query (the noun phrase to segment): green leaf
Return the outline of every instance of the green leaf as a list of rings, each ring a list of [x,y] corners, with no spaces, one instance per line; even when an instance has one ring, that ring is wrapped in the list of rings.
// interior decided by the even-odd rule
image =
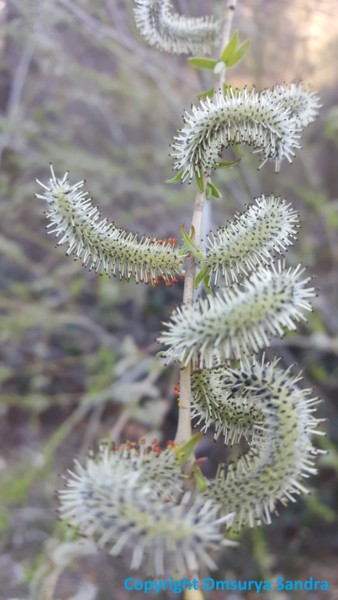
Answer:
[[[230,168],[236,165],[241,161],[241,157],[239,157],[239,158],[233,161],[228,162],[222,161],[216,163],[215,167],[216,169],[223,168]]]
[[[203,252],[197,247],[193,241],[195,233],[194,227],[192,225],[192,232],[190,236],[189,236],[185,230],[184,225],[181,228],[181,232],[184,244],[184,248],[191,253],[198,262],[200,262],[204,257]]]
[[[194,480],[196,488],[198,491],[203,492],[207,489],[208,485],[207,479],[206,479],[202,473],[200,468],[199,465],[195,464],[192,469],[192,476]]]
[[[195,178],[197,186],[200,192],[203,193],[205,188],[204,187],[204,180],[203,176],[199,175],[196,172],[195,174]]]
[[[204,279],[207,274],[207,268],[205,265],[199,272],[194,281],[194,289],[198,289],[201,283]]]
[[[238,42],[238,30],[235,30],[230,40],[224,49],[221,55],[221,60],[227,64],[228,64],[228,60],[232,57],[236,50]]]
[[[203,285],[206,293],[209,294],[211,293],[210,278],[209,273],[207,272],[203,280]]]
[[[207,184],[206,197],[208,200],[212,197],[219,199],[222,197],[221,193],[218,189],[212,182],[208,182]]]
[[[211,293],[210,280],[210,275],[208,270],[207,267],[203,267],[200,271],[196,277],[194,281],[194,289],[198,289],[201,283],[203,282],[203,287],[207,294]]]
[[[213,59],[206,58],[200,57],[192,57],[188,59],[189,64],[190,64],[197,69],[204,70],[213,70],[218,61]]]
[[[169,184],[173,184],[181,182],[182,178],[183,174],[184,176],[184,172],[185,171],[181,170],[173,178],[166,180],[165,179],[165,183]]]
[[[203,434],[199,433],[195,435],[190,439],[190,440],[183,445],[177,448],[176,447],[178,465],[179,464],[181,466],[186,463],[189,458],[194,451],[198,443],[203,436]]]
[[[212,195],[212,190],[209,184],[210,183],[207,183],[206,192],[206,200],[209,201],[211,199]]]
[[[238,49],[235,53],[227,62],[227,66],[230,67],[236,64],[241,61],[247,52],[250,46],[250,40],[246,40]]]
[[[214,87],[209,88],[209,89],[199,93],[197,96],[199,99],[203,99],[207,97],[212,97],[214,93]]]

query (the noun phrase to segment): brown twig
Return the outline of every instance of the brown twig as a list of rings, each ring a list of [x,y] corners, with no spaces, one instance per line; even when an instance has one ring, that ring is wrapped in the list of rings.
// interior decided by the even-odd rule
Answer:
[[[180,392],[178,424],[175,440],[176,443],[181,445],[188,441],[191,437],[191,365],[189,365],[180,369]],[[199,247],[201,243],[201,233],[203,214],[203,208],[205,200],[205,192],[198,192],[195,199],[191,228],[193,227],[195,232],[194,243]],[[194,295],[194,283],[196,268],[195,258],[192,255],[187,261],[183,298],[183,302],[186,306],[192,304]],[[221,38],[221,53],[228,42],[230,38],[232,24],[237,0],[227,0]],[[223,84],[225,80],[226,70],[224,69],[218,76],[215,85],[215,89],[223,89]]]

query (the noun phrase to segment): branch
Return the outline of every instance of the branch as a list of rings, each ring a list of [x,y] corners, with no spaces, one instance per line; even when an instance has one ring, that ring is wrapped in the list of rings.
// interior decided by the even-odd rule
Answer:
[[[179,404],[178,425],[175,440],[176,444],[182,444],[188,441],[191,437],[191,364],[184,366],[182,363],[180,375],[180,391]],[[198,247],[201,242],[201,234],[203,215],[203,208],[205,200],[205,192],[197,192],[192,219],[192,227],[194,227],[195,235],[194,242]],[[191,257],[187,259],[186,267],[183,302],[187,306],[192,305],[194,294],[194,283],[196,266],[194,258]],[[227,0],[225,16],[221,36],[221,41],[220,54],[230,38],[231,27],[237,0]],[[215,87],[222,87],[224,79],[224,74],[218,76]]]

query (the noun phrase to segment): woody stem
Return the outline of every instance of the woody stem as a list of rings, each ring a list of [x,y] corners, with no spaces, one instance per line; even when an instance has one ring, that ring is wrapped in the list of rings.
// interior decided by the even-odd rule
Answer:
[[[178,425],[175,438],[175,442],[180,445],[185,443],[190,439],[192,434],[191,429],[191,365],[184,366],[186,367],[181,366],[180,375],[180,391],[179,404]],[[201,243],[201,233],[203,214],[203,208],[206,197],[205,192],[198,191],[195,200],[191,226],[191,232],[194,229],[195,234],[194,239],[194,243],[199,247]],[[192,255],[187,259],[183,298],[183,305],[191,305],[194,297],[194,283],[196,271],[196,261]],[[230,39],[231,29],[237,0],[227,0],[221,38],[221,44],[220,55]],[[215,83],[215,90],[223,87],[225,81],[226,71],[225,68],[218,76]],[[205,191],[207,181],[205,181]]]

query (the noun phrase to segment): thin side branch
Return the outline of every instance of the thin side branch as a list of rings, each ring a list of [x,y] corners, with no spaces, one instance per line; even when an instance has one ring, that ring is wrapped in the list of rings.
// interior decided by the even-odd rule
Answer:
[[[178,426],[175,438],[176,444],[183,444],[189,440],[192,434],[191,429],[191,365],[181,368],[180,377],[180,396],[178,422]],[[205,199],[205,192],[198,192],[195,199],[194,209],[192,219],[192,225],[195,231],[194,243],[199,247],[201,243],[201,235],[203,215],[203,210]],[[191,305],[193,301],[196,266],[194,258],[190,257],[187,262],[183,299],[183,303],[187,305]],[[221,41],[220,54],[230,39],[232,24],[237,0],[227,0],[221,38]],[[225,70],[217,78],[215,85],[215,89],[223,88],[223,84],[225,80]]]

